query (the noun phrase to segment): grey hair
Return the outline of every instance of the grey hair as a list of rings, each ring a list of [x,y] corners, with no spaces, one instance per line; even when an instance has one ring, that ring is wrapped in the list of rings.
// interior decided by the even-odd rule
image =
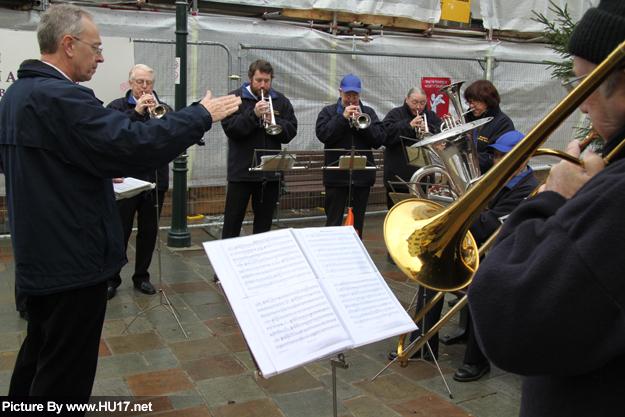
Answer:
[[[407,95],[407,99],[408,98],[414,94],[417,93],[417,94],[421,94],[425,95],[424,91],[421,88],[417,87],[412,87],[409,91]]]
[[[615,93],[617,89],[619,84],[625,75],[625,68],[620,68],[611,74],[606,81],[602,84],[601,89],[602,94],[605,98],[609,98]]]
[[[69,4],[52,5],[42,16],[37,29],[37,36],[41,54],[52,54],[56,52],[61,41],[64,36],[69,35],[73,37],[79,37],[82,33],[84,29],[84,24],[83,17],[93,20],[92,15],[86,11],[76,6]]]
[[[144,64],[137,64],[130,70],[129,75],[129,82],[133,82],[135,78],[135,73],[137,69],[140,69],[145,71],[151,73],[153,77],[153,81],[155,81],[154,70],[148,66]]]

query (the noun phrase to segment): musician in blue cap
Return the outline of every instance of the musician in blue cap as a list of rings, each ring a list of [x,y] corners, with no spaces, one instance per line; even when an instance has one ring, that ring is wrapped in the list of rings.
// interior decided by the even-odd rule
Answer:
[[[316,136],[324,145],[325,152],[324,165],[328,166],[337,165],[340,157],[353,148],[359,155],[366,156],[368,165],[375,166],[372,150],[379,148],[383,143],[386,136],[386,132],[383,124],[372,108],[364,105],[360,99],[361,93],[361,81],[356,75],[348,74],[341,81],[339,91],[340,96],[337,103],[326,107],[320,112],[316,124]],[[349,170],[324,170],[323,179],[326,194],[325,201],[326,226],[337,226],[342,225],[346,205],[352,208],[354,219],[353,224],[362,240],[365,213],[371,186],[375,185],[376,177],[375,170],[355,170],[350,174]],[[370,124],[366,126],[358,126],[355,120],[361,113],[370,116]]]

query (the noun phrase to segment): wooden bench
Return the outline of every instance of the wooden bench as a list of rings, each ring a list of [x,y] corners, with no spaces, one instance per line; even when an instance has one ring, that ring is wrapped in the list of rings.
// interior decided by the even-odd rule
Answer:
[[[321,150],[313,151],[289,151],[289,153],[297,158],[299,165],[308,166],[308,169],[286,171],[284,176],[285,184],[285,191],[288,195],[284,195],[281,200],[281,208],[324,207],[325,189],[323,185],[323,178],[324,152]],[[383,181],[383,166],[384,158],[382,150],[374,150],[373,152],[375,163],[382,168],[376,171],[376,182],[372,188],[369,201],[369,204],[384,204],[386,199]]]

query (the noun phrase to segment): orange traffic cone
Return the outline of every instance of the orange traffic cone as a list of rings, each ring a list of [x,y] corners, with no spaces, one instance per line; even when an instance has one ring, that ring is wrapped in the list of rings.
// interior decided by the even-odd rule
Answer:
[[[348,209],[348,213],[347,218],[345,224],[345,226],[353,226],[354,224],[354,217],[351,206]],[[358,234],[358,231],[355,232]]]

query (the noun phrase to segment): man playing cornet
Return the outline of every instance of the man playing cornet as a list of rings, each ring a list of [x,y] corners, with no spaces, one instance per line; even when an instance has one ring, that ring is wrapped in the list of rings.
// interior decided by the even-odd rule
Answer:
[[[264,60],[257,60],[250,65],[248,72],[249,82],[231,93],[242,98],[242,104],[238,111],[222,121],[222,126],[228,139],[228,182],[222,238],[238,237],[248,204],[251,196],[254,215],[253,234],[265,232],[270,230],[275,207],[279,197],[279,188],[278,177],[274,171],[250,171],[253,162],[255,150],[268,149],[279,151],[283,145],[288,143],[297,135],[297,122],[292,105],[287,97],[272,88],[274,70],[270,63]],[[258,162],[263,153],[257,152]],[[274,114],[269,112],[272,105]]]
[[[158,179],[158,189],[145,191],[133,197],[122,199],[116,202],[121,218],[124,235],[124,242],[126,250],[132,230],[135,214],[137,214],[137,227],[135,265],[135,270],[132,279],[135,288],[146,294],[155,294],[155,288],[150,282],[149,270],[158,232],[158,218],[162,210],[164,197],[169,187],[169,163],[155,171],[151,170],[144,173],[134,175],[132,177],[153,183]],[[143,64],[136,64],[129,73],[129,80],[130,88],[123,97],[112,101],[106,108],[118,110],[127,115],[132,121],[147,122],[151,117],[152,110],[159,104],[165,106],[170,111],[174,111],[171,107],[159,101],[157,94],[153,91],[155,78],[153,69]],[[116,293],[116,289],[122,283],[119,271],[109,281],[107,291],[107,299],[113,298]],[[113,182],[123,182],[122,178],[116,178]],[[155,207],[156,198],[158,199],[158,214]]]
[[[354,147],[357,152],[366,157],[369,165],[374,166],[373,154],[369,150],[379,148],[383,143],[386,134],[384,126],[372,108],[364,105],[360,102],[361,82],[357,76],[350,74],[341,79],[339,91],[340,97],[337,103],[326,107],[320,112],[316,124],[316,136],[323,143],[326,150],[324,164],[328,166],[336,164],[341,156]],[[343,224],[343,217],[346,204],[353,209],[355,228],[362,239],[365,212],[370,190],[376,180],[376,174],[374,170],[355,170],[351,173],[347,170],[324,170],[323,177],[323,183],[326,193],[325,202],[326,226],[338,226]],[[369,119],[369,124],[366,123],[364,113]]]

